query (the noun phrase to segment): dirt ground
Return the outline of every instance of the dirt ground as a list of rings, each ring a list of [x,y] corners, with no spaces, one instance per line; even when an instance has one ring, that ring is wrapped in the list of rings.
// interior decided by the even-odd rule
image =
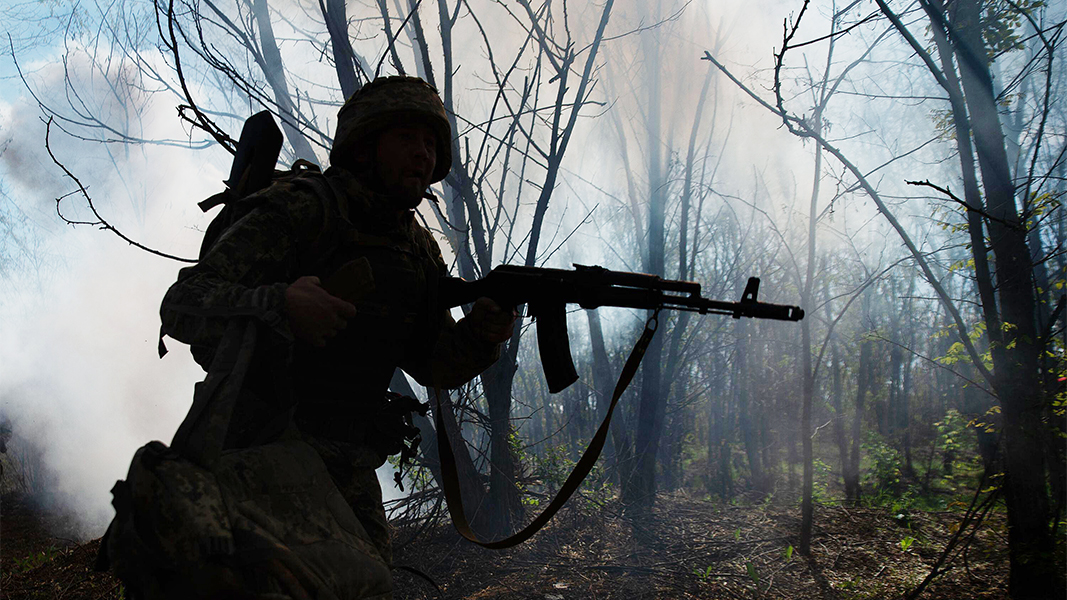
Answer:
[[[399,569],[394,573],[397,600],[444,598],[557,600],[584,599],[686,599],[690,598],[823,599],[897,598],[914,588],[929,572],[959,520],[959,512],[893,514],[881,509],[817,506],[814,542],[810,559],[795,552],[800,510],[794,505],[735,506],[678,495],[660,496],[652,519],[636,523],[620,515],[617,505],[574,499],[548,527],[522,546],[504,551],[485,550],[459,538],[447,523],[407,543],[413,530],[398,528],[395,564],[419,568],[442,589],[440,593],[427,581]],[[0,598],[96,599],[121,597],[121,585],[112,576],[91,570],[100,540],[77,543],[63,536],[70,523],[34,512],[30,503],[14,495],[0,498]],[[1007,575],[1006,536],[1002,517],[994,513],[986,520],[970,546],[920,597],[931,599],[1006,599]]]

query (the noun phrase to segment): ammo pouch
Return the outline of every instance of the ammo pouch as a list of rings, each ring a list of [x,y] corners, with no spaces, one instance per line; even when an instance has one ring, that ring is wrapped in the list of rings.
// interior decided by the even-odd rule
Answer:
[[[320,456],[306,442],[286,437],[264,445],[225,451],[221,449],[232,410],[255,344],[257,325],[253,320],[233,319],[205,380],[198,384],[192,407],[169,448],[157,440],[137,450],[125,481],[118,481],[112,491],[116,514],[102,542],[96,568],[113,570],[125,585],[129,598],[162,598],[365,599],[392,599],[392,582],[389,568],[332,481]]]

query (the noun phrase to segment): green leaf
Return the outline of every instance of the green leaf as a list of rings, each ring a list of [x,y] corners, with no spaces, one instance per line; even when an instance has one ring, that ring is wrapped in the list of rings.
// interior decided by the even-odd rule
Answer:
[[[759,576],[755,566],[754,566],[752,562],[748,561],[746,563],[746,568],[748,576],[751,578],[758,587],[759,581]]]

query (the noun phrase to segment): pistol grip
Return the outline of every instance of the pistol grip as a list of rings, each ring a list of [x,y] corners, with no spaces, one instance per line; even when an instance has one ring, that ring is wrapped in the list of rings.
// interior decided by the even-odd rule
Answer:
[[[560,302],[535,305],[531,305],[530,312],[536,318],[539,352],[550,393],[560,392],[579,379],[572,360],[567,329],[565,304]]]

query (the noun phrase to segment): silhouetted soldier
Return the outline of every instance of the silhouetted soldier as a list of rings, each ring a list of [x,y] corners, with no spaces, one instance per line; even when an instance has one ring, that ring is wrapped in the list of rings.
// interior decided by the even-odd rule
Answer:
[[[231,319],[252,317],[261,325],[251,364],[228,431],[227,448],[243,448],[268,442],[294,430],[322,456],[330,474],[387,565],[393,558],[376,470],[403,440],[389,439],[397,413],[386,406],[386,390],[398,366],[424,385],[455,387],[475,377],[499,357],[499,344],[510,337],[516,316],[484,298],[475,303],[468,316],[457,323],[434,301],[437,281],[447,269],[435,239],[416,219],[414,211],[426,194],[428,186],[445,178],[451,167],[451,133],[445,109],[435,89],[415,77],[389,77],[370,82],[340,109],[330,168],[324,173],[310,172],[278,182],[242,201],[256,206],[222,235],[196,265],[183,269],[163,300],[161,314],[165,333],[190,345],[196,360],[206,369]]]

